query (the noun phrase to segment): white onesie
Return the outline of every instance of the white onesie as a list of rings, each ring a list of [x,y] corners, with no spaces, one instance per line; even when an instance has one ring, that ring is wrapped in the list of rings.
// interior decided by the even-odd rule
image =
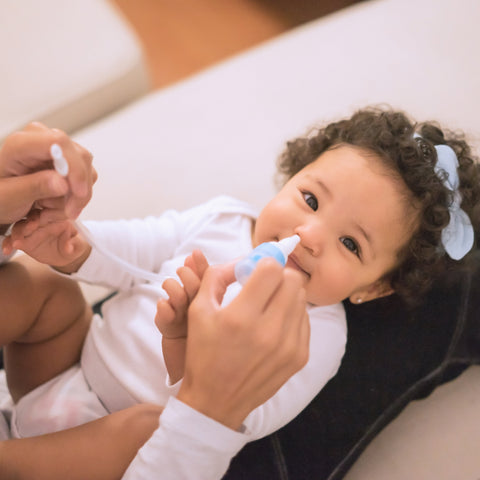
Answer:
[[[100,409],[107,413],[142,401],[167,406],[160,418],[160,426],[140,451],[123,478],[131,480],[145,478],[176,479],[220,479],[233,456],[248,442],[269,434],[292,420],[315,396],[338,370],[346,344],[346,321],[343,306],[339,304],[325,307],[308,306],[311,328],[310,357],[306,366],[296,374],[268,401],[256,409],[245,419],[243,433],[235,432],[202,415],[174,398],[180,384],[170,386],[161,350],[161,336],[154,323],[157,299],[165,294],[160,285],[139,281],[92,249],[91,255],[74,277],[84,281],[106,285],[120,292],[104,304],[101,316],[94,317],[83,351],[81,365],[53,380],[56,394],[39,389],[20,400],[14,415],[15,430],[17,437],[43,433],[32,427],[47,415],[44,408],[34,419],[28,413],[40,397],[54,397],[65,390],[64,384],[77,383],[77,389],[83,389],[89,408],[77,416],[71,411],[70,418],[61,428],[72,426],[68,421],[81,422],[101,416]],[[168,211],[159,217],[151,217],[141,220],[90,222],[86,224],[98,242],[122,258],[144,269],[160,273],[163,278],[176,277],[176,270],[195,248],[202,250],[211,265],[224,263],[251,252],[251,225],[257,214],[249,205],[228,197],[219,197],[184,212]],[[241,287],[234,283],[227,291],[224,303],[230,302]]]

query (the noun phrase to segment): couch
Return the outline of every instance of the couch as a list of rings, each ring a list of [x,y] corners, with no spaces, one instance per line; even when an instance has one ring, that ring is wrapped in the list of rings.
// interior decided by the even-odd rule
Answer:
[[[0,21],[10,28],[0,28],[0,43],[9,45],[5,64],[9,73],[0,79],[4,94],[0,116],[0,138],[34,118],[68,131],[92,152],[99,177],[92,200],[81,216],[86,219],[125,218],[156,214],[167,208],[183,209],[223,193],[243,198],[261,207],[275,191],[275,160],[288,139],[305,132],[310,126],[346,115],[367,104],[388,104],[406,111],[419,120],[435,120],[465,131],[478,151],[480,127],[480,63],[475,59],[480,41],[480,3],[476,0],[368,0],[302,26],[169,87],[149,92],[148,75],[140,46],[131,29],[112,5],[104,0],[86,0],[78,3],[47,0],[38,2],[8,3],[9,16]],[[427,397],[410,403],[364,450],[365,444],[354,457],[359,456],[344,478],[348,480],[476,480],[480,478],[480,367],[471,366],[455,379],[438,387]],[[94,303],[109,292],[103,288],[84,286],[85,295]],[[47,30],[39,19],[48,20],[53,28]],[[293,476],[274,476],[270,478],[298,478]]]

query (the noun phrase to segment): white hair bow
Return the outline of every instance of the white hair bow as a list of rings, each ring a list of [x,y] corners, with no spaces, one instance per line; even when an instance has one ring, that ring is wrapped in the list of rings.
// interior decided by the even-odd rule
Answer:
[[[471,249],[474,243],[474,231],[470,219],[466,213],[460,206],[462,201],[462,197],[459,191],[459,187],[460,183],[457,169],[459,165],[457,157],[453,149],[447,145],[436,145],[437,161],[434,170],[443,182],[446,188],[453,192],[453,201],[448,208],[450,217],[449,224],[442,230],[441,239],[442,244],[447,254],[454,260],[459,260],[465,256]],[[418,133],[414,133],[413,137],[423,139]]]
[[[437,162],[434,168],[436,173],[442,180],[446,188],[453,192],[453,200],[451,204],[448,208],[450,216],[450,220],[446,227],[442,231],[441,238],[442,244],[447,254],[454,260],[459,260],[465,256],[471,249],[474,243],[474,231],[470,219],[464,210],[460,207],[462,199],[459,189],[460,182],[457,170],[459,165],[457,157],[453,149],[446,145],[436,145],[435,149],[437,153]]]

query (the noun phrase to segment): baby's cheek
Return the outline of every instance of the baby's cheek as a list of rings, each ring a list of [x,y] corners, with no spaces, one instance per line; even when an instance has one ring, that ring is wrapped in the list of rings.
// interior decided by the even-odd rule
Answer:
[[[307,294],[307,301],[315,305],[329,305],[341,302],[351,294],[351,287],[349,278],[337,269],[333,269],[328,271],[324,270],[321,275],[317,274],[311,276],[306,288]]]

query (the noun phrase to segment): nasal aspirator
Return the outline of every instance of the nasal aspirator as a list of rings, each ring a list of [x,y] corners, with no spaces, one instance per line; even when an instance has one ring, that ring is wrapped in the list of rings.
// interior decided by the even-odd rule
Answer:
[[[284,267],[289,256],[293,251],[301,239],[296,233],[295,235],[285,238],[277,242],[266,242],[259,245],[235,265],[235,275],[238,282],[243,285],[256,267],[257,263],[263,258],[268,257],[274,258]],[[137,277],[148,281],[155,282],[163,280],[159,275],[145,270],[133,265],[118,257],[102,246],[98,244],[84,225],[79,220],[75,220],[75,225],[92,247],[95,247],[99,252],[112,261],[122,266],[124,270]],[[64,156],[61,147],[57,144],[52,144],[50,151],[54,165],[55,170],[62,176],[68,175],[69,166]]]
[[[283,239],[277,242],[266,242],[261,244],[254,249],[245,257],[236,263],[235,268],[235,276],[238,282],[243,285],[256,267],[257,263],[263,258],[268,257],[274,258],[284,267],[289,256],[293,251],[301,239],[297,234]]]

